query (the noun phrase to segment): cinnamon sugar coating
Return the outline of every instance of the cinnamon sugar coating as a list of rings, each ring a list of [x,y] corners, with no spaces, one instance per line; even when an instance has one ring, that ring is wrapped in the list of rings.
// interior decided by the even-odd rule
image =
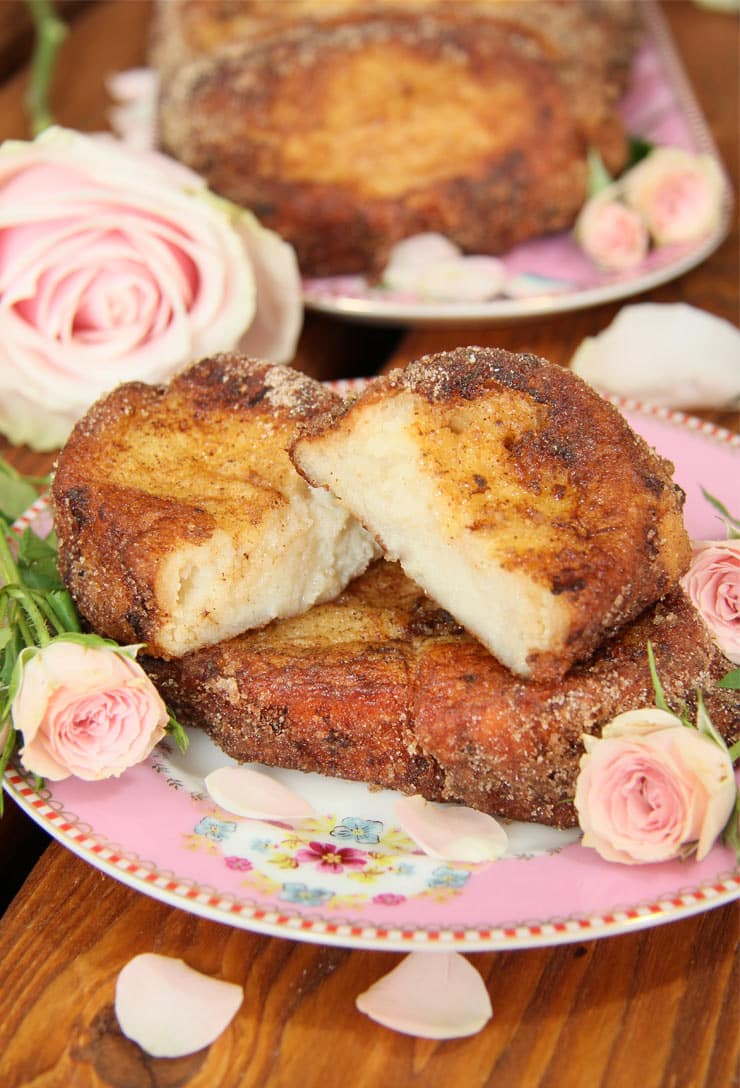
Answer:
[[[577,823],[572,805],[583,733],[596,734],[617,713],[654,704],[646,648],[650,639],[668,700],[677,710],[684,699],[690,704],[700,686],[715,723],[731,743],[740,736],[740,713],[734,693],[715,688],[716,681],[728,668],[684,594],[678,589],[605,644],[586,665],[576,666],[558,683],[535,683],[516,678],[403,575],[398,565],[380,560],[335,600],[313,608],[310,612],[171,661],[145,660],[146,669],[185,722],[202,728],[232,758],[321,773],[421,794],[429,799],[457,801],[501,817],[568,827]]]

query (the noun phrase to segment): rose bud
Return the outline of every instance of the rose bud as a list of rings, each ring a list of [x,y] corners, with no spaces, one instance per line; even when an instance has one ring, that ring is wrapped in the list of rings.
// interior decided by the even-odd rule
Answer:
[[[690,599],[699,612],[720,650],[733,664],[740,665],[740,539],[728,539],[723,541],[708,541],[695,543],[693,560],[681,584]]]
[[[606,860],[628,864],[659,862],[675,858],[695,849],[698,861],[706,855],[725,826],[734,808],[737,792],[731,759],[726,749],[696,729],[685,726],[677,716],[660,709],[648,708],[620,714],[603,728],[601,737],[583,736],[586,754],[582,756],[574,801],[583,833],[582,845],[594,848]]]
[[[104,646],[89,646],[59,637],[35,652],[22,666],[20,686],[13,700],[11,711],[14,728],[22,733],[24,744],[20,752],[21,763],[30,772],[54,781],[74,776],[87,780],[97,780],[119,775],[128,768],[144,760],[165,733],[169,714],[156,689],[138,664],[125,650]]]
[[[616,187],[611,186],[589,199],[581,210],[574,229],[575,238],[584,251],[598,267],[607,272],[621,272],[630,270],[640,264],[645,257],[649,246],[649,236],[641,217],[618,199]]]
[[[721,169],[715,159],[708,155],[694,155],[678,148],[656,148],[644,159],[624,175],[621,181],[624,197],[629,206],[641,215],[654,241],[659,245],[693,241],[711,233],[717,226],[720,220],[725,183]]]

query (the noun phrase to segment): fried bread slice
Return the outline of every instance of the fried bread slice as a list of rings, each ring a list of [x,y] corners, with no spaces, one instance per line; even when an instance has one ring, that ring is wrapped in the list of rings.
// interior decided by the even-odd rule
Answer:
[[[589,146],[597,148],[609,171],[616,176],[626,164],[627,142],[618,106],[628,82],[638,25],[636,4],[628,0],[478,0],[287,0],[159,0],[154,9],[149,59],[166,84],[177,69],[197,58],[214,57],[236,41],[249,41],[289,30],[301,23],[321,25],[406,14],[418,19],[433,16],[458,25],[468,21],[497,21],[516,33],[533,37],[565,88],[572,112]]]
[[[616,713],[654,704],[646,647],[650,639],[669,703],[677,709],[685,699],[690,706],[699,686],[715,723],[731,743],[740,736],[740,715],[735,694],[714,686],[729,665],[715,648],[699,616],[679,588],[650,609],[602,647],[588,664],[574,667],[561,682],[540,684],[515,677],[394,565],[382,559],[353,581],[336,600],[315,607],[308,612],[171,661],[143,659],[164,697],[185,723],[200,727],[233,759],[310,771],[420,794],[430,799],[459,801],[501,817],[565,826],[577,825],[572,801],[584,733],[596,734]]]
[[[164,387],[128,382],[97,403],[77,426],[58,458],[52,491],[60,570],[81,612],[97,632],[125,643],[145,642],[153,655],[174,656],[307,608],[336,595],[377,553],[372,539],[331,496],[308,486],[292,467],[286,450],[299,424],[339,403],[341,398],[320,383],[292,369],[251,360],[234,354],[215,356],[190,367]]]
[[[576,661],[586,659],[603,640],[674,586],[690,562],[690,542],[682,521],[683,494],[671,479],[672,467],[634,433],[618,410],[570,372],[533,356],[472,347],[426,357],[376,380],[354,401],[311,423],[290,449],[295,465],[311,484],[328,488],[378,539],[388,559],[398,559],[407,574],[515,673],[539,679],[558,679]]]
[[[242,38],[176,69],[163,85],[157,123],[163,148],[206,177],[211,188],[247,208],[294,246],[304,275],[381,271],[392,246],[405,237],[427,231],[441,232],[469,253],[501,253],[523,239],[570,227],[587,194],[587,140],[571,108],[570,96],[535,35],[494,20],[468,18],[461,20],[391,13],[376,17],[336,23],[305,23],[253,38]]]

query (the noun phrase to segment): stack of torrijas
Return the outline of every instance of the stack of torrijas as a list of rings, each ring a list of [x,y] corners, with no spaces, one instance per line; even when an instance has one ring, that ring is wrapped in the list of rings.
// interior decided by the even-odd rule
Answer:
[[[596,734],[616,713],[653,704],[648,641],[671,706],[692,705],[700,687],[717,727],[732,741],[740,735],[737,700],[715,683],[729,667],[677,583],[691,558],[682,518],[683,494],[671,479],[672,467],[635,434],[618,411],[573,374],[535,357],[482,348],[462,348],[414,362],[404,371],[376,380],[350,405],[302,374],[232,355],[202,361],[162,388],[130,383],[106,397],[79,423],[59,459],[52,491],[62,574],[91,627],[122,642],[147,642],[147,669],[185,722],[202,727],[233,758],[318,772],[469,804],[499,816],[570,826],[576,821],[572,801],[584,733]]]

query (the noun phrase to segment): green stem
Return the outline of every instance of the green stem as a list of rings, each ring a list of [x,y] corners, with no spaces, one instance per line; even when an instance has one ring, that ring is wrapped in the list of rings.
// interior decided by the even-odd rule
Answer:
[[[54,609],[46,600],[42,594],[33,594],[32,599],[49,624],[57,635],[67,633],[68,628],[60,619],[57,615]]]
[[[51,640],[44,616],[29,592],[21,586],[15,585],[6,585],[3,589],[4,593],[15,601],[18,609],[18,621],[20,626],[22,611],[29,621],[33,630],[29,639],[25,640],[27,645],[46,646]]]
[[[58,50],[67,33],[67,26],[57,17],[52,0],[26,0],[34,22],[36,37],[31,64],[30,77],[25,99],[32,135],[36,136],[55,123],[48,102],[48,94]]]
[[[18,569],[9,546],[8,537],[9,528],[4,519],[0,519],[0,577],[5,584],[20,583],[20,578]]]

